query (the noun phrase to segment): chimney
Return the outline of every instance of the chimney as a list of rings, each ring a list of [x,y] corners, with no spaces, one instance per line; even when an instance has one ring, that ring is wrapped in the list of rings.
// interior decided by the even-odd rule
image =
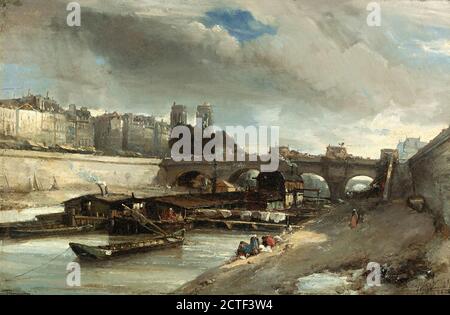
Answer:
[[[103,196],[107,196],[108,194],[108,190],[107,186],[105,182],[98,182],[96,183],[97,185],[100,189],[101,195]]]
[[[96,183],[100,190],[102,196],[105,196],[105,194],[103,190],[103,187],[101,183]]]

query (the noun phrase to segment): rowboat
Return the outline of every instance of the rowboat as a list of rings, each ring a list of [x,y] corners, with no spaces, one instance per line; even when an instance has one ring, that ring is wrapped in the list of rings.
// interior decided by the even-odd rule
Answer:
[[[86,226],[72,227],[67,227],[45,228],[39,228],[35,227],[25,228],[14,228],[10,229],[9,233],[10,237],[15,238],[39,237],[50,236],[54,236],[67,235],[93,231],[94,227],[91,225],[84,225]]]
[[[105,260],[117,257],[131,254],[148,252],[150,251],[178,247],[182,245],[184,241],[184,230],[183,230],[168,236],[161,236],[134,242],[127,242],[107,245],[99,246],[92,246],[76,243],[68,243],[74,253],[81,259],[86,260]]]

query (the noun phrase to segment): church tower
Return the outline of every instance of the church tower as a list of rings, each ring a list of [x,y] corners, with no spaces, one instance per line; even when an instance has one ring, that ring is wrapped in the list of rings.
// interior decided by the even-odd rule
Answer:
[[[206,102],[205,101],[202,105],[198,105],[197,107],[196,118],[198,119],[202,119],[202,127],[205,128],[209,127],[209,126],[213,125],[213,113],[212,108],[210,104]]]
[[[178,125],[186,125],[187,123],[187,110],[185,105],[176,104],[176,102],[174,102],[171,109],[170,122],[170,127],[172,128]]]

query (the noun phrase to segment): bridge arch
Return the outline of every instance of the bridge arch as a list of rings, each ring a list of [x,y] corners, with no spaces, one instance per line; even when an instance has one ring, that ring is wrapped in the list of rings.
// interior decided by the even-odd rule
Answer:
[[[361,191],[371,186],[369,185],[375,180],[372,177],[364,175],[357,175],[347,179],[345,185],[345,193],[356,192]]]
[[[228,177],[228,181],[234,185],[236,185],[244,188],[251,187],[256,187],[256,178],[260,172],[259,169],[255,168],[243,168],[235,171]]]
[[[193,170],[189,171],[178,174],[175,181],[175,186],[180,187],[182,187],[190,189],[192,188],[202,190],[206,189],[210,184],[211,182],[211,177],[208,175],[202,172],[195,170]]]
[[[331,198],[331,192],[330,185],[326,179],[320,175],[315,173],[302,173],[301,176],[303,178],[304,184],[304,188],[307,189],[320,189],[320,194],[318,195],[322,198]],[[305,191],[305,196],[308,197],[316,197],[316,193],[312,192]]]
[[[380,160],[358,159],[354,159],[347,161],[327,159],[328,158],[317,156],[305,156],[292,160],[294,167],[288,162],[281,160],[278,169],[281,172],[289,172],[293,171],[298,175],[311,173],[322,177],[328,185],[330,197],[332,201],[336,201],[340,199],[345,199],[345,187],[348,180],[356,176],[368,176],[376,179]],[[252,162],[248,161],[240,162],[218,162],[216,166],[211,163],[203,162],[176,162],[171,159],[164,159],[159,166],[165,170],[158,177],[161,181],[175,187],[177,182],[183,184],[187,183],[184,179],[188,175],[179,178],[184,172],[193,171],[197,171],[210,179],[216,174],[218,179],[234,182],[244,173],[248,170],[253,169],[259,169],[261,162]]]

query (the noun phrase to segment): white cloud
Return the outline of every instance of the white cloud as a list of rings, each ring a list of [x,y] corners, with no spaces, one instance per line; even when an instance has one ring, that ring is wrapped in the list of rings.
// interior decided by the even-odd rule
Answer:
[[[439,54],[450,56],[450,40],[448,39],[439,39],[441,40],[437,40],[428,42],[422,42],[421,45],[424,51]]]

